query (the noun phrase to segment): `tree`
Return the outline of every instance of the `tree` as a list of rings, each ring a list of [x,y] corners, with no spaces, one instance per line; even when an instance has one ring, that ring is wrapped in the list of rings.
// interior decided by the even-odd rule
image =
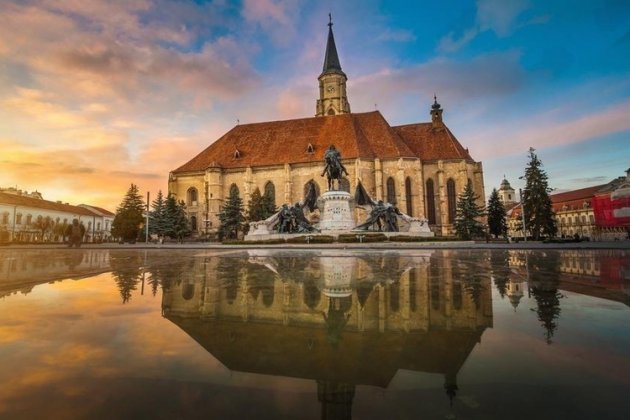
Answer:
[[[546,172],[542,168],[542,163],[534,152],[536,150],[530,147],[529,152],[530,160],[525,170],[525,176],[526,184],[523,194],[523,200],[525,216],[525,227],[531,234],[535,240],[539,240],[542,235],[554,236],[557,231],[551,200],[549,196],[550,189],[548,185],[547,176]]]
[[[500,236],[504,237],[507,233],[506,212],[502,202],[499,198],[498,192],[495,187],[489,197],[487,211],[489,232],[496,238]]]
[[[184,237],[188,236],[191,232],[188,220],[186,216],[185,205],[183,201],[178,202],[173,195],[169,195],[165,201],[164,220],[164,233],[168,236],[179,241],[182,241]]]
[[[248,211],[247,220],[251,222],[255,221],[264,220],[276,213],[276,210],[271,197],[266,193],[263,195],[261,195],[259,188],[256,188],[252,194],[250,200],[248,204]]]
[[[480,198],[473,191],[471,183],[468,183],[463,192],[459,195],[457,203],[456,212],[455,229],[457,234],[461,239],[468,240],[477,235],[483,235],[483,225],[476,219],[484,215],[482,206],[477,206],[476,201]]]
[[[121,204],[117,209],[112,225],[112,235],[125,241],[132,241],[136,240],[144,219],[143,214],[145,207],[136,185],[132,183]]]
[[[34,227],[40,231],[41,231],[41,242],[42,240],[43,242],[47,232],[51,229],[52,229],[52,219],[48,216],[44,217],[40,216],[38,216],[35,223],[34,222]]]
[[[222,210],[219,215],[220,222],[219,233],[221,238],[234,239],[238,237],[238,232],[242,230],[244,226],[243,225],[245,218],[243,214],[243,205],[237,189],[231,189],[227,201],[224,205]]]
[[[159,236],[165,236],[168,229],[166,209],[166,201],[165,201],[161,190],[159,190],[156,199],[152,203],[152,210],[149,214],[150,218],[149,233],[152,234],[156,234]]]

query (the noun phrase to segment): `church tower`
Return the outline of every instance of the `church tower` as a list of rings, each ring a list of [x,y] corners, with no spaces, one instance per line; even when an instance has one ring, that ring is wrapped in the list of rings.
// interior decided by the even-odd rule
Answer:
[[[332,28],[332,19],[329,13],[329,25],[328,38],[322,72],[318,78],[319,82],[319,87],[320,99],[317,100],[316,109],[316,116],[334,115],[350,113],[350,106],[347,99],[346,86],[347,76],[342,70],[338,56],[334,39]]]
[[[443,128],[443,123],[442,116],[443,110],[440,105],[441,104],[437,103],[437,98],[435,94],[434,96],[434,104],[432,105],[430,113],[432,117],[432,127],[435,128]]]
[[[516,202],[515,190],[511,186],[508,180],[504,177],[502,181],[498,192],[500,201],[503,203],[504,207],[508,207]]]

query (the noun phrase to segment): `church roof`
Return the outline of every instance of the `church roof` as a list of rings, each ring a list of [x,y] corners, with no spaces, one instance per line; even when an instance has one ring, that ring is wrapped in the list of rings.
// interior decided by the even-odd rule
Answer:
[[[423,160],[433,160],[464,159],[470,162],[474,161],[467,150],[459,142],[449,129],[445,126],[435,128],[432,123],[419,123],[392,127],[413,151],[415,155]]]
[[[345,159],[365,158],[374,159],[419,158],[423,160],[452,159],[463,159],[473,161],[469,154],[446,127],[434,129],[431,123],[422,123],[395,127],[391,127],[379,111],[363,113],[353,113],[330,116],[237,125],[188,162],[176,169],[174,173],[202,171],[209,167],[235,168],[269,166],[287,163],[292,164],[321,161],[324,151],[333,143]],[[311,145],[313,152],[308,152]]]

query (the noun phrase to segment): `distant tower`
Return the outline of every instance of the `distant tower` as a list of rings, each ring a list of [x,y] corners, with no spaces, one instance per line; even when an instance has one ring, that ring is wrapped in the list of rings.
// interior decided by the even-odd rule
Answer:
[[[516,202],[515,191],[511,186],[508,180],[504,177],[501,183],[498,193],[499,193],[499,198],[505,207]]]
[[[434,104],[432,105],[430,113],[432,117],[432,124],[433,128],[439,128],[443,127],[443,123],[442,116],[443,110],[440,105],[441,104],[437,103],[437,98],[435,94],[434,96]]]
[[[317,100],[316,109],[316,116],[335,115],[347,113],[351,112],[347,97],[346,88],[346,84],[347,78],[346,74],[342,71],[335,44],[332,28],[332,21],[330,13],[329,16],[329,27],[328,38],[322,72],[318,78],[319,82],[320,99]]]

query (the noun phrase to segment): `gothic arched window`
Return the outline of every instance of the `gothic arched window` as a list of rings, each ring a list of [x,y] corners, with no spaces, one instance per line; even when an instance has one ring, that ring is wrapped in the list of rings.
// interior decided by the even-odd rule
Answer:
[[[448,223],[452,225],[455,221],[456,213],[456,198],[455,181],[450,177],[447,182],[447,192],[448,214]]]
[[[302,196],[306,197],[312,185],[315,190],[317,198],[318,197],[320,196],[320,189],[318,185],[315,181],[311,179],[311,180],[307,182],[304,186],[304,195]]]
[[[275,195],[275,188],[274,184],[270,181],[265,184],[264,191],[264,196],[268,199],[270,204],[275,208],[276,204]]]
[[[198,197],[198,192],[196,188],[192,187],[188,189],[187,194],[187,205],[190,206],[195,206],[197,205]]]
[[[193,215],[193,216],[190,217],[191,230],[194,232],[197,231],[197,217]]]
[[[412,216],[413,209],[412,196],[412,188],[411,179],[412,178],[408,177],[405,180],[405,186],[406,208],[406,213],[410,216]]]
[[[436,224],[436,215],[435,198],[434,183],[432,179],[428,179],[426,182],[426,192],[427,214],[428,224]]]
[[[396,204],[396,200],[395,183],[393,178],[389,177],[387,180],[386,185],[386,192],[387,202],[394,205]]]
[[[239,189],[237,185],[236,184],[232,184],[230,187],[230,195],[233,196],[238,196],[239,194]]]

